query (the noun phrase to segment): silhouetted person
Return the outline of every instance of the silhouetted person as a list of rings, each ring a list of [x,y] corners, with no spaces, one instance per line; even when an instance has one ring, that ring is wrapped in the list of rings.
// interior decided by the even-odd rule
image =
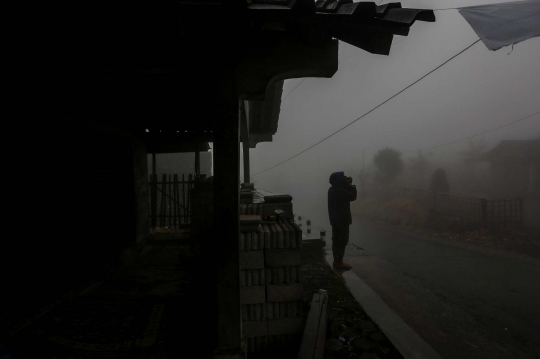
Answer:
[[[349,269],[352,267],[342,261],[349,238],[349,226],[352,222],[350,207],[350,202],[356,200],[357,196],[356,186],[352,185],[352,178],[344,176],[344,172],[335,172],[330,177],[330,184],[332,185],[328,192],[328,208],[330,221],[332,228],[332,248],[334,260],[333,266],[338,268]]]

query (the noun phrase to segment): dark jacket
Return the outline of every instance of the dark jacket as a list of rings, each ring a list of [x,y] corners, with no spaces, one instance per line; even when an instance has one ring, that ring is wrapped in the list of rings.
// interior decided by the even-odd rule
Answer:
[[[352,221],[350,207],[350,202],[356,200],[357,194],[356,186],[347,184],[345,177],[344,172],[335,172],[330,177],[330,181],[331,187],[328,191],[328,209],[330,221],[332,227],[343,227],[352,224]]]

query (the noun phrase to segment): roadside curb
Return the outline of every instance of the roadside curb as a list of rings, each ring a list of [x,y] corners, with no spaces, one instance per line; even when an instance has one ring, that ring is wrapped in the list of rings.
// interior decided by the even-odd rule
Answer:
[[[405,359],[444,359],[394,312],[388,306],[370,287],[351,270],[347,271],[337,270],[332,267],[332,260],[331,255],[326,255],[326,261],[335,272],[344,279],[347,286],[352,295],[359,303],[370,318],[375,322]]]

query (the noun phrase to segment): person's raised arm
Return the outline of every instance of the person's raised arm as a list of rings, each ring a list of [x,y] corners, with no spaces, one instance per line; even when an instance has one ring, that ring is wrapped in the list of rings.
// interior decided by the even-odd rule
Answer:
[[[357,190],[355,185],[352,185],[352,178],[347,176],[346,181],[346,186],[338,190],[337,193],[339,199],[345,201],[355,201],[357,198]]]

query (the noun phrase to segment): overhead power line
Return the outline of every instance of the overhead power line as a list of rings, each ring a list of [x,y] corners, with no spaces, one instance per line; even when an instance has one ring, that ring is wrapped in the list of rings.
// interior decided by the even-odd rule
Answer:
[[[285,99],[291,95],[301,83],[306,79],[304,77],[289,93],[285,96],[286,97],[282,99],[281,102],[285,101]]]
[[[405,151],[408,152],[415,152],[428,150],[437,148],[450,145],[470,139],[499,129],[516,123],[524,120],[536,115],[540,113],[540,111],[539,111],[527,116],[526,116],[514,121],[480,133],[472,135],[468,137],[458,140],[446,143],[441,144],[436,146],[425,148],[413,151]]]
[[[310,146],[302,151],[287,159],[271,167],[257,173],[252,176],[255,176],[268,171],[281,165],[295,158],[304,153],[335,135],[345,129],[374,111],[382,106],[391,100],[411,87],[425,78],[429,75],[437,70],[467,50],[480,41],[480,38],[468,46],[435,68],[392,96],[375,107],[365,113],[353,121],[346,125],[314,144]]]

